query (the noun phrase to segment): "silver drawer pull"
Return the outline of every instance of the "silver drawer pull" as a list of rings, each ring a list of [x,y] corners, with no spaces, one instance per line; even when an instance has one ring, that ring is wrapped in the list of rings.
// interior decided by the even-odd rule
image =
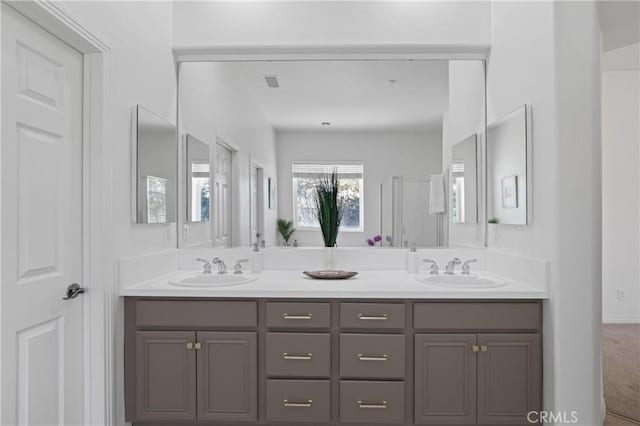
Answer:
[[[389,355],[385,354],[381,356],[371,356],[360,354],[357,355],[359,361],[386,361],[388,360],[388,356]]]
[[[365,315],[361,313],[359,313],[358,316],[360,320],[366,320],[383,321],[388,320],[388,314],[384,314],[379,316],[373,316]]]
[[[304,354],[293,354],[283,353],[283,359],[288,360],[311,360],[312,358],[312,353]]]
[[[312,407],[312,402],[314,402],[310,399],[305,402],[290,402],[286,399],[284,399],[283,402],[283,406],[286,407],[294,407],[305,408]]]
[[[312,319],[312,315],[311,313],[298,315],[291,315],[287,313],[284,313],[282,317],[286,320],[310,320]]]
[[[387,401],[381,401],[381,403],[367,403],[362,401],[358,401],[359,408],[362,409],[384,409],[388,408],[388,404]]]

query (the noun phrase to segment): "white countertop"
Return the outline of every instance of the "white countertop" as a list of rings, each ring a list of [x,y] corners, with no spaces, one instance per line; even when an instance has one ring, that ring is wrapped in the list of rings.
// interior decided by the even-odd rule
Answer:
[[[221,287],[184,287],[170,284],[169,280],[178,280],[191,276],[198,275],[200,271],[180,271],[120,289],[120,296],[157,297],[196,297],[219,298],[311,298],[406,299],[545,299],[549,297],[545,290],[504,279],[490,273],[478,272],[480,276],[491,277],[509,282],[506,286],[495,288],[458,288],[437,286],[416,280],[416,274],[410,274],[405,271],[362,271],[356,277],[346,280],[314,280],[297,271],[265,271],[254,276],[258,279],[245,284]]]

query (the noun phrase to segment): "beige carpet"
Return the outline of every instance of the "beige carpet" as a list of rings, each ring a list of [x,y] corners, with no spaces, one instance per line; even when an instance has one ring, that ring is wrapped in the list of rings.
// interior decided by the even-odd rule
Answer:
[[[640,425],[640,423],[634,422],[636,421],[631,421],[611,414],[607,414],[604,426],[633,426]]]
[[[640,423],[640,324],[604,324],[603,329],[603,343],[604,395],[607,411],[614,414],[625,417]]]

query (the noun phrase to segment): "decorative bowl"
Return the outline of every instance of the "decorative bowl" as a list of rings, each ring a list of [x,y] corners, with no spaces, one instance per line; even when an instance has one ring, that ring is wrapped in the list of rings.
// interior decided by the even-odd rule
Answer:
[[[358,274],[358,272],[345,271],[337,270],[321,270],[317,271],[304,271],[303,273],[307,276],[314,279],[327,280],[339,280],[352,278]]]

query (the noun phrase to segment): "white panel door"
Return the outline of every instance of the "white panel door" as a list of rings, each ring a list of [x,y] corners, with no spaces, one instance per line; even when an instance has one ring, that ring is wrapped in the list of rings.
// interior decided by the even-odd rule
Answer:
[[[69,283],[82,283],[82,100],[83,56],[3,3],[2,8],[2,96],[1,194],[2,218],[1,267],[2,387],[2,425],[83,425],[83,297],[62,301]]]
[[[232,154],[230,150],[221,144],[216,144],[216,161],[214,185],[214,204],[213,208],[214,238],[214,244],[218,247],[231,247],[231,158]]]

